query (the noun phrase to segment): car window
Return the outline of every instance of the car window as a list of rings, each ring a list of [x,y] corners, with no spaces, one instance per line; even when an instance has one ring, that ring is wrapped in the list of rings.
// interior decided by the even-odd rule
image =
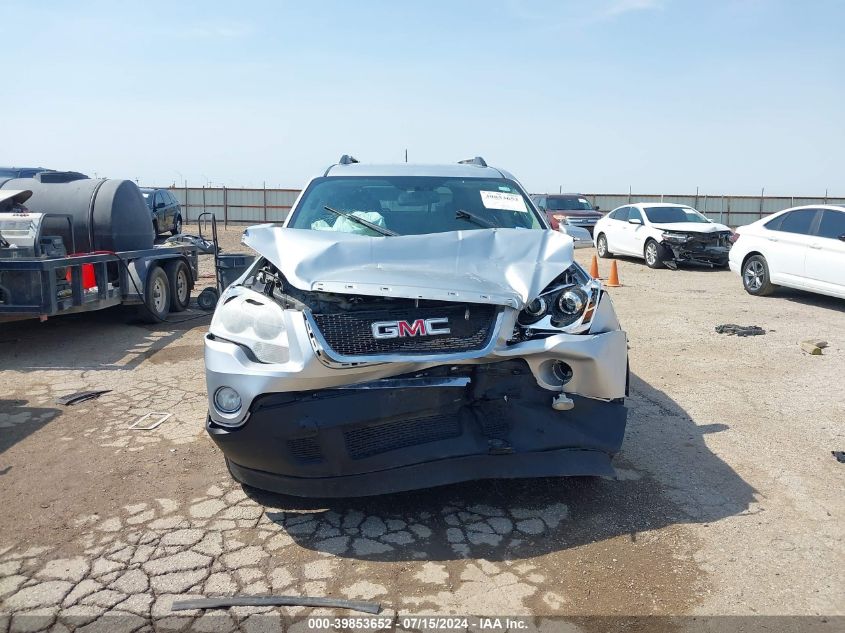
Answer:
[[[164,202],[164,201],[162,197],[162,193],[158,190],[155,194],[155,202],[154,207],[157,207],[159,203]]]
[[[594,209],[587,199],[580,196],[553,196],[548,198],[547,204],[548,210],[561,211],[575,210],[582,211],[590,211]]]
[[[628,220],[634,219],[638,219],[642,222],[642,215],[638,208],[632,207],[631,206],[628,216]]]
[[[167,194],[171,205],[174,205],[178,204],[178,200],[177,200],[172,192],[168,191]]]
[[[817,234],[822,237],[833,239],[839,239],[845,236],[845,212],[835,211],[837,210],[824,209]]]
[[[784,218],[787,214],[782,214],[775,218],[764,224],[765,228],[775,231],[779,230]]]
[[[811,234],[811,226],[817,214],[818,209],[804,209],[793,211],[785,215],[778,230],[784,232],[807,235]]]
[[[615,220],[626,222],[629,216],[629,207],[622,207],[612,212],[610,217]]]
[[[654,207],[645,207],[645,214],[649,221],[654,224],[669,223],[709,223],[710,221],[704,216],[691,207],[677,206],[656,206]]]

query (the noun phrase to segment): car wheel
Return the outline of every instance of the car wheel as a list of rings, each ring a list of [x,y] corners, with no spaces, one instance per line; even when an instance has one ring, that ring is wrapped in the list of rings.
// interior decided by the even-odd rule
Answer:
[[[171,300],[171,312],[183,312],[189,306],[191,295],[191,276],[189,267],[184,260],[178,259],[168,263],[165,268],[167,275],[170,288]]]
[[[768,266],[765,258],[761,255],[753,255],[746,260],[742,268],[742,279],[745,290],[750,294],[757,296],[764,296],[769,294],[773,291],[775,286],[771,283]]]
[[[612,257],[612,253],[609,252],[606,235],[602,234],[599,234],[596,240],[596,245],[597,253],[600,258],[608,258]]]
[[[182,225],[182,220],[181,216],[177,216],[174,223],[174,227],[171,231],[171,235],[175,236],[181,233],[183,224]]]
[[[149,270],[145,286],[144,302],[139,308],[139,315],[142,320],[149,323],[157,323],[165,320],[170,310],[171,300],[170,284],[166,273],[161,267],[155,266]]]
[[[154,238],[155,237],[159,237],[160,233],[159,227],[157,219],[153,219]]]
[[[645,261],[649,268],[656,269],[664,268],[664,264],[659,256],[659,245],[655,240],[649,239],[646,243],[644,253]]]

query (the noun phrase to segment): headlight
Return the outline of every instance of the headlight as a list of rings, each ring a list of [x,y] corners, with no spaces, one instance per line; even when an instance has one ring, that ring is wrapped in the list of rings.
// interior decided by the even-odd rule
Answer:
[[[528,325],[535,323],[544,317],[548,312],[548,304],[545,298],[541,297],[537,297],[528,304],[519,315],[518,320],[519,324]]]
[[[591,278],[580,265],[574,264],[550,283],[542,293],[528,303],[518,315],[517,324],[527,331],[549,333],[562,329],[569,333],[581,333],[589,330],[591,320],[599,300],[600,284]]]
[[[558,310],[562,313],[567,316],[579,315],[583,312],[586,305],[587,297],[585,293],[579,289],[572,288],[565,291],[560,294],[557,301]]]
[[[690,236],[685,234],[677,233],[664,232],[662,235],[662,239],[666,241],[677,243],[684,243],[690,240],[691,238]]]
[[[571,324],[576,321],[583,315],[589,301],[589,297],[586,292],[579,288],[575,287],[571,287],[563,290],[557,297],[555,301],[555,311],[551,323],[557,327],[563,327]]]
[[[241,345],[249,349],[257,360],[266,363],[279,364],[289,361],[289,347],[283,309],[271,299],[255,292],[240,290],[238,294],[221,300],[214,315],[210,330],[212,334]]]

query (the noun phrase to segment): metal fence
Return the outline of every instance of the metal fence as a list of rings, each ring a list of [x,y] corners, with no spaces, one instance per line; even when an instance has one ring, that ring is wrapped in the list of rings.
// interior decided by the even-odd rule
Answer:
[[[640,202],[664,202],[688,205],[698,210],[713,220],[734,227],[751,223],[765,216],[790,207],[817,204],[832,204],[845,206],[845,198],[817,197],[755,196],[720,195],[710,196],[704,194],[678,195],[647,194],[585,194],[594,206],[598,205],[602,211],[608,211],[626,204]]]
[[[744,225],[777,211],[794,206],[817,204],[835,204],[845,206],[845,198],[819,197],[751,196],[694,194],[682,195],[646,194],[627,193],[623,194],[597,194],[584,194],[594,206],[599,206],[602,211],[609,211],[621,205],[638,202],[669,202],[692,206],[714,220],[732,226]],[[195,221],[202,212],[213,212],[221,222],[249,223],[283,222],[300,192],[295,189],[201,188],[185,187],[170,187],[170,191],[176,196],[183,208],[185,222]]]
[[[188,222],[195,221],[203,211],[214,213],[218,220],[223,222],[250,223],[283,222],[300,192],[294,189],[280,189],[216,188],[170,187],[169,189],[175,196],[183,208],[184,220]]]

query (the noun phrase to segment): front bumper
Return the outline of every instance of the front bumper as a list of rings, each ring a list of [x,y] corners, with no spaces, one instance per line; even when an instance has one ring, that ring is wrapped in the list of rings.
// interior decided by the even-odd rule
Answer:
[[[730,248],[726,247],[696,244],[677,244],[665,241],[660,244],[660,250],[658,255],[662,261],[669,262],[696,264],[706,266],[724,267],[728,265]]]
[[[611,456],[619,450],[625,430],[627,383],[627,336],[619,327],[609,296],[601,294],[587,334],[562,333],[515,342],[506,340],[513,330],[516,311],[505,312],[490,343],[482,349],[462,355],[394,356],[392,361],[343,362],[316,335],[306,314],[295,310],[283,311],[289,353],[284,363],[260,363],[242,346],[208,333],[205,340],[206,377],[209,397],[208,433],[223,452],[235,479],[256,487],[302,496],[362,496],[437,485],[470,479],[576,475],[612,475]],[[239,392],[243,405],[236,414],[224,415],[214,407],[214,393],[225,385]],[[553,409],[552,403],[563,391],[575,407]],[[561,378],[559,363],[566,363],[572,374]]]
[[[538,385],[525,361],[513,360],[474,366],[438,368],[430,386],[403,386],[393,378],[388,388],[350,388],[262,395],[253,401],[247,423],[235,429],[222,427],[208,418],[207,431],[226,456],[231,473],[239,481],[263,489],[300,496],[329,497],[366,496],[479,479],[579,475],[614,476],[610,457],[621,448],[627,411],[621,401],[605,402],[574,396],[574,409],[559,412],[551,408],[552,394]]]

